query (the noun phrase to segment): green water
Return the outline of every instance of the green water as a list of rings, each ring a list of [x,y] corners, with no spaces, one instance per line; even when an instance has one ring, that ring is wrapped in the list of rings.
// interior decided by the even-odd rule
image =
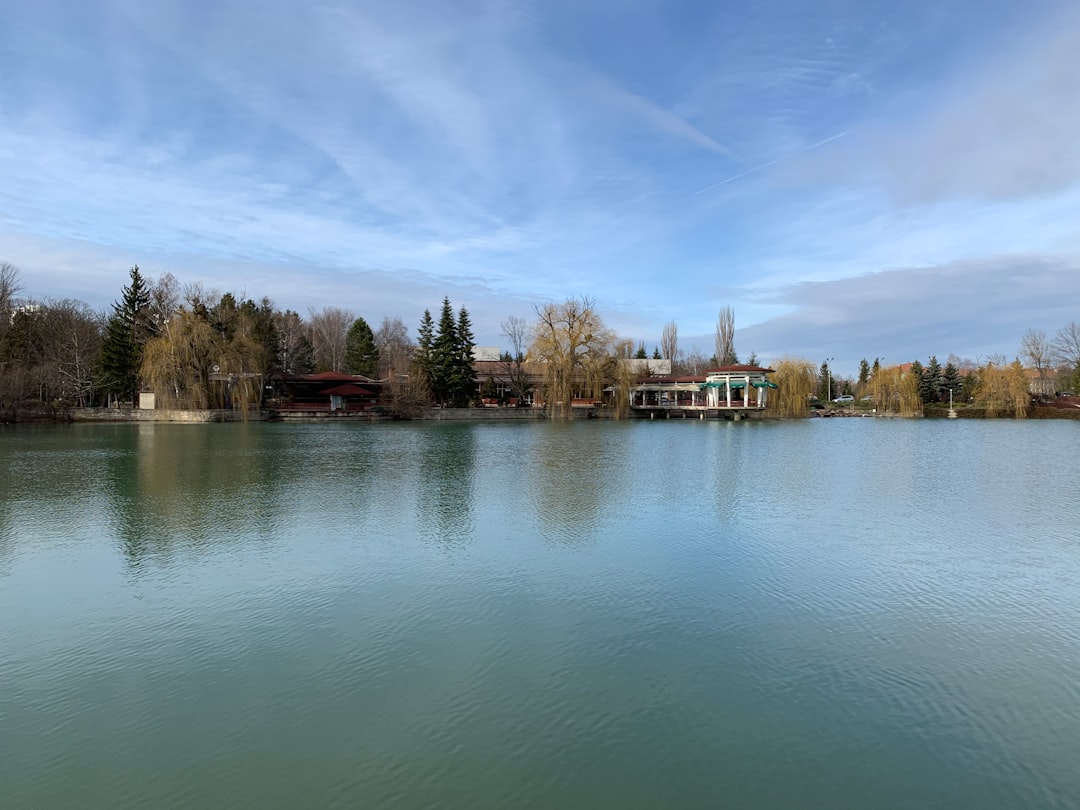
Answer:
[[[1080,424],[1048,422],[903,422],[866,419],[786,423],[175,425],[20,427],[0,430],[0,808],[709,808],[1077,808],[1080,791]]]

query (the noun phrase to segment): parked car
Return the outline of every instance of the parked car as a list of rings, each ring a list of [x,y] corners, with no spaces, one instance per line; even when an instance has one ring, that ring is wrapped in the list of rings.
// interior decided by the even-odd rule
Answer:
[[[833,400],[834,403],[850,403],[855,401],[854,396],[850,395],[841,395]]]

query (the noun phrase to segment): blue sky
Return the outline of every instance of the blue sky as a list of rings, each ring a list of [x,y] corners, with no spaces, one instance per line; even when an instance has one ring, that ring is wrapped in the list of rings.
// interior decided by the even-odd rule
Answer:
[[[899,361],[952,352],[974,358],[1015,353],[1025,328],[1054,331],[1080,314],[1080,10],[1071,2],[705,2],[525,1],[313,2],[0,0],[0,257],[17,264],[29,295],[78,298],[103,308],[116,298],[131,264],[294,308],[345,306],[377,324],[383,316],[400,316],[411,327],[446,295],[472,312],[479,343],[502,344],[498,326],[508,315],[531,316],[534,303],[588,294],[618,333],[655,345],[667,321],[678,322],[681,346],[712,353],[715,318],[723,305],[736,309],[736,349],[768,359],[794,354],[852,372],[861,356]]]

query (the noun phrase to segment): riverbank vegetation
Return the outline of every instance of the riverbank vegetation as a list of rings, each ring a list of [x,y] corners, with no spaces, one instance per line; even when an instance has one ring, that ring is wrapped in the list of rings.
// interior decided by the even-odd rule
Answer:
[[[400,317],[383,317],[377,329],[356,313],[339,307],[311,308],[306,315],[277,307],[271,300],[208,290],[197,284],[183,285],[169,273],[149,279],[135,265],[112,308],[102,313],[77,300],[24,298],[18,268],[0,261],[0,408],[31,402],[57,407],[135,404],[140,391],[154,391],[158,407],[185,409],[258,407],[281,380],[316,372],[344,373],[380,381],[381,397],[401,416],[413,415],[432,405],[463,407],[479,404],[483,390],[489,402],[543,404],[553,416],[570,417],[573,407],[604,401],[616,418],[629,415],[629,389],[660,367],[675,375],[700,375],[709,367],[737,364],[734,310],[726,305],[718,311],[713,355],[680,347],[676,321],[667,322],[650,356],[644,341],[622,338],[606,326],[594,300],[582,296],[535,306],[532,320],[512,315],[500,326],[508,344],[482,379],[476,370],[472,321],[467,309],[443,299],[437,322],[427,308],[413,331]],[[812,402],[850,396],[858,406],[881,414],[909,416],[947,403],[989,416],[1023,417],[1029,413],[1032,399],[1080,389],[1080,326],[1073,321],[1051,336],[1033,328],[1023,334],[1016,359],[996,356],[977,362],[950,355],[943,366],[936,358],[890,366],[862,359],[855,379],[835,375],[829,364],[788,357],[776,361],[768,410],[781,417],[807,416]],[[758,366],[758,358],[751,352],[746,363]]]

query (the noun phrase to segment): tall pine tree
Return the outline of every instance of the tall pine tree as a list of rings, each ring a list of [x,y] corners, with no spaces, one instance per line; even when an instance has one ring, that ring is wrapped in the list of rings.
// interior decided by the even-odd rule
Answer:
[[[465,307],[460,307],[455,332],[456,348],[454,366],[451,377],[450,396],[452,404],[456,407],[467,407],[475,401],[477,394],[473,368],[473,358],[474,338],[469,316]]]
[[[828,401],[831,394],[831,370],[827,361],[823,361],[819,369],[817,398],[822,401]]]
[[[362,317],[358,317],[351,326],[346,336],[345,363],[346,369],[352,374],[374,377],[377,373],[379,355],[373,332],[368,324]]]
[[[456,331],[456,320],[448,297],[444,297],[437,329],[431,350],[431,391],[436,402],[445,405],[450,404],[453,381],[457,364],[458,346]]]
[[[931,356],[927,365],[923,370],[919,384],[919,393],[924,405],[940,401],[942,386],[942,370],[936,356]]]
[[[123,288],[121,299],[113,304],[113,312],[108,321],[101,351],[102,367],[105,378],[105,390],[109,394],[135,403],[139,387],[139,372],[144,346],[157,330],[150,316],[150,291],[136,264],[129,272],[131,283]]]
[[[944,368],[942,374],[942,388],[943,396],[947,396],[949,391],[953,391],[954,402],[959,397],[962,385],[962,379],[957,366],[953,362],[948,362]]]
[[[425,308],[418,331],[418,342],[414,357],[414,372],[420,379],[421,385],[430,392],[433,378],[433,367],[434,323],[430,311]]]

